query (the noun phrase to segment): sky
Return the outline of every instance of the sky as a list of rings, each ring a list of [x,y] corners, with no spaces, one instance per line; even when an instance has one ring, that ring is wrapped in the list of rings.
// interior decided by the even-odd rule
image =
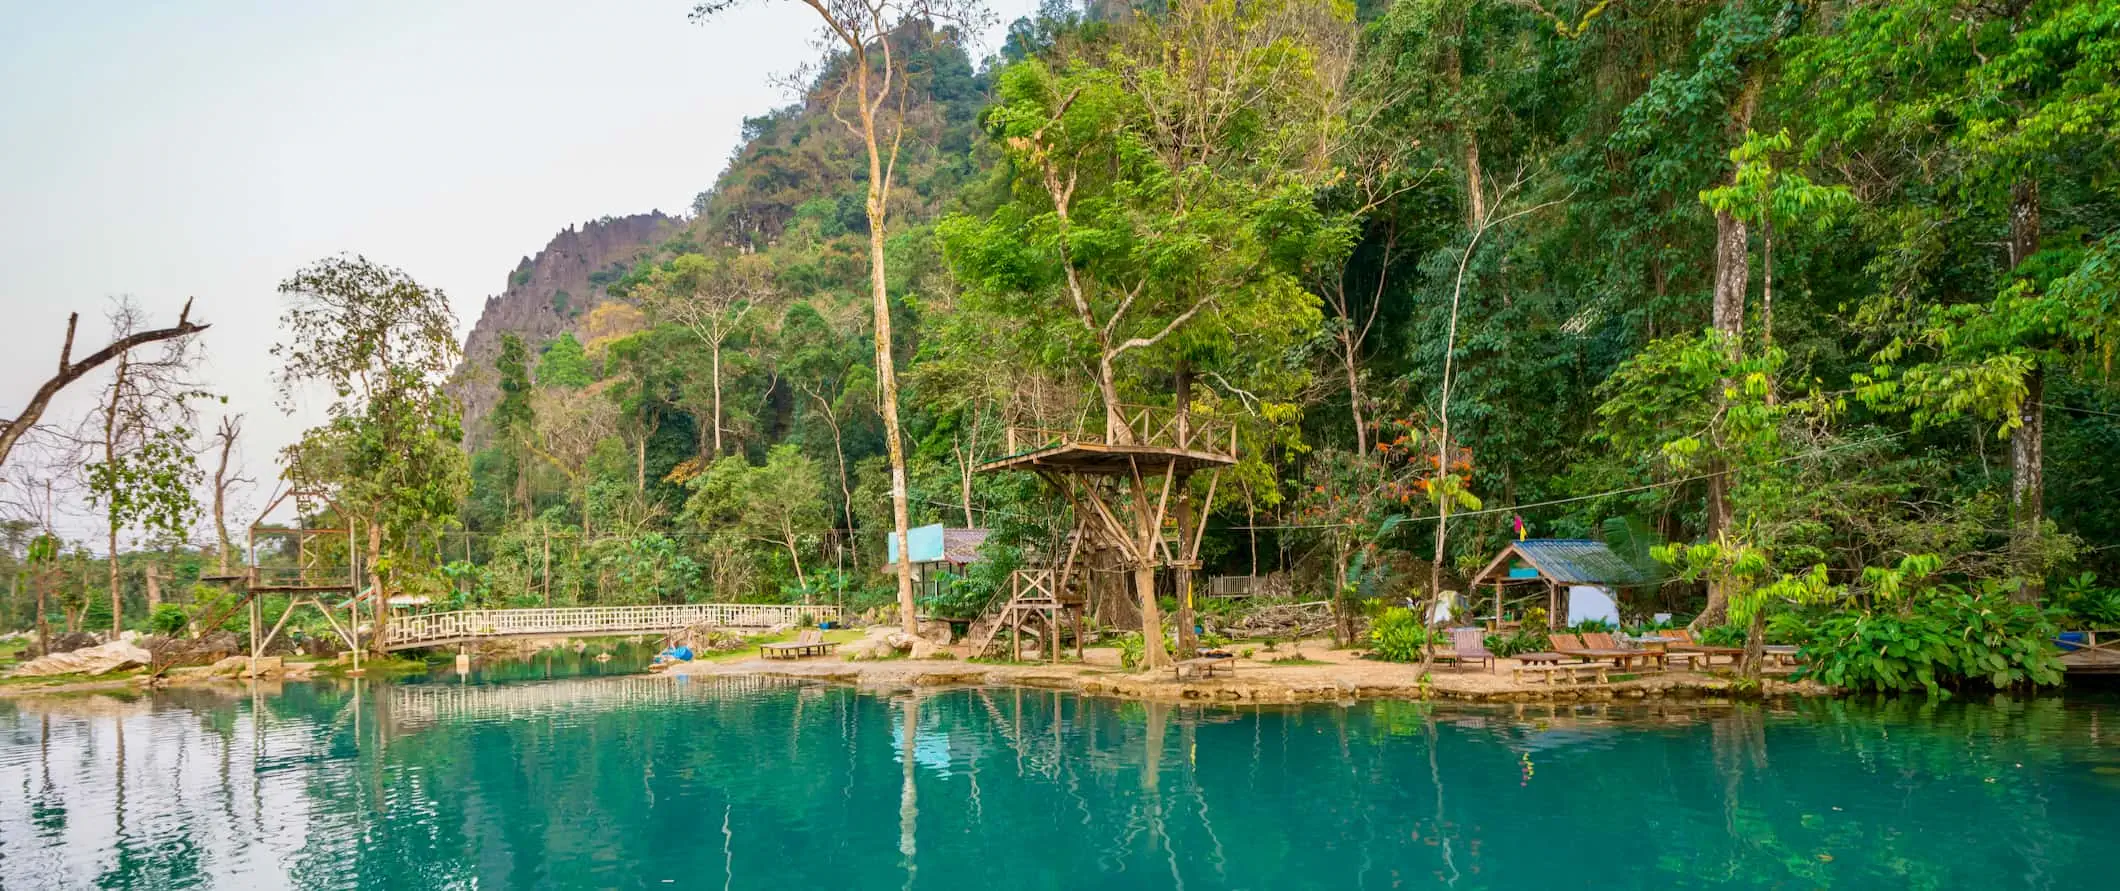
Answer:
[[[449,295],[463,333],[520,258],[536,253],[560,229],[603,216],[645,212],[685,213],[732,156],[742,119],[789,101],[775,80],[817,54],[815,14],[795,0],[754,0],[705,24],[691,23],[685,0],[514,0],[318,2],[36,3],[0,0],[0,200],[0,313],[11,335],[0,357],[0,416],[11,416],[54,368],[69,311],[83,316],[77,356],[106,342],[103,314],[120,294],[139,302],[153,326],[172,325],[186,298],[195,298],[193,317],[206,322],[204,382],[228,402],[202,404],[201,426],[210,429],[223,412],[245,414],[244,468],[268,490],[278,474],[273,456],[323,413],[315,398],[280,406],[269,347],[279,338],[277,282],[316,259],[347,252],[397,267]],[[46,414],[46,423],[70,423],[87,412],[103,379],[77,382]],[[96,527],[81,505],[61,505],[60,526],[72,535]],[[1029,0],[1004,0],[991,10],[1003,24],[1033,7]],[[240,526],[270,495],[259,490],[229,520]],[[0,473],[19,486],[25,474],[12,463]]]

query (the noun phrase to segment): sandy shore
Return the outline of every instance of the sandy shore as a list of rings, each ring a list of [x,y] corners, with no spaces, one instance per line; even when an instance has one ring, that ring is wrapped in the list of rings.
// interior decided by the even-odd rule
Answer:
[[[1262,653],[1239,659],[1229,677],[1178,680],[1171,671],[1135,672],[1121,669],[1117,649],[1090,649],[1085,663],[1037,664],[996,664],[945,659],[850,661],[834,656],[803,659],[696,662],[674,667],[667,674],[692,676],[747,675],[804,678],[888,688],[972,685],[1017,685],[1148,700],[1182,702],[1283,703],[1371,698],[1514,702],[1720,697],[1733,695],[1734,680],[1721,665],[1714,671],[1648,671],[1632,676],[1617,673],[1609,684],[1553,685],[1512,680],[1516,660],[1502,659],[1494,670],[1437,667],[1424,686],[1417,666],[1366,660],[1347,650],[1329,650],[1323,641],[1303,644],[1300,655],[1314,664],[1273,663]],[[1769,676],[1759,694],[1768,697],[1830,695],[1835,691],[1820,685]]]

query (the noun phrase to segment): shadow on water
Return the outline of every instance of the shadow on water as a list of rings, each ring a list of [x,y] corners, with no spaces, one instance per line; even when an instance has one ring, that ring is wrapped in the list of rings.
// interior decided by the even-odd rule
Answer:
[[[522,683],[330,683],[168,690],[140,696],[0,700],[0,884],[9,887],[756,887],[768,884],[867,888],[1208,888],[1975,887],[2072,887],[2110,854],[2108,832],[2120,819],[2120,698],[2107,693],[2020,699],[1810,701],[1786,705],[1519,706],[1472,708],[1402,702],[1206,710],[1009,687],[883,693],[762,678],[578,677]]]

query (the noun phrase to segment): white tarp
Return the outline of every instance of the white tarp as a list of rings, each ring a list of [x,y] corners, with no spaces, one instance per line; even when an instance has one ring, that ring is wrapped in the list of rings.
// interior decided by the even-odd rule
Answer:
[[[1620,620],[1616,605],[1609,592],[1599,586],[1573,585],[1568,588],[1568,606],[1567,625],[1572,626],[1580,622],[1595,619],[1617,626]]]

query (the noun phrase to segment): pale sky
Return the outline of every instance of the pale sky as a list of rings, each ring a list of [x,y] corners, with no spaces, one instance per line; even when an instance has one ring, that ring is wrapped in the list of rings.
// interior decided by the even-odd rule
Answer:
[[[0,235],[0,302],[10,337],[0,356],[0,415],[11,415],[53,369],[67,312],[81,311],[88,350],[105,342],[101,316],[113,295],[132,295],[157,327],[172,323],[186,296],[196,297],[194,316],[207,321],[205,381],[247,417],[246,467],[269,488],[277,473],[272,456],[315,416],[286,416],[274,403],[272,344],[279,336],[277,282],[310,261],[345,251],[398,267],[451,296],[462,332],[516,264],[569,224],[654,209],[680,215],[727,163],[742,120],[788,101],[772,80],[814,56],[815,14],[794,0],[757,0],[706,25],[691,24],[684,0],[270,3],[203,0],[181,4],[0,2]],[[101,380],[78,382],[45,418],[66,423],[83,413]],[[993,7],[1002,25],[1034,7],[1030,0],[1012,0]],[[206,406],[200,425],[211,429],[223,406]]]

